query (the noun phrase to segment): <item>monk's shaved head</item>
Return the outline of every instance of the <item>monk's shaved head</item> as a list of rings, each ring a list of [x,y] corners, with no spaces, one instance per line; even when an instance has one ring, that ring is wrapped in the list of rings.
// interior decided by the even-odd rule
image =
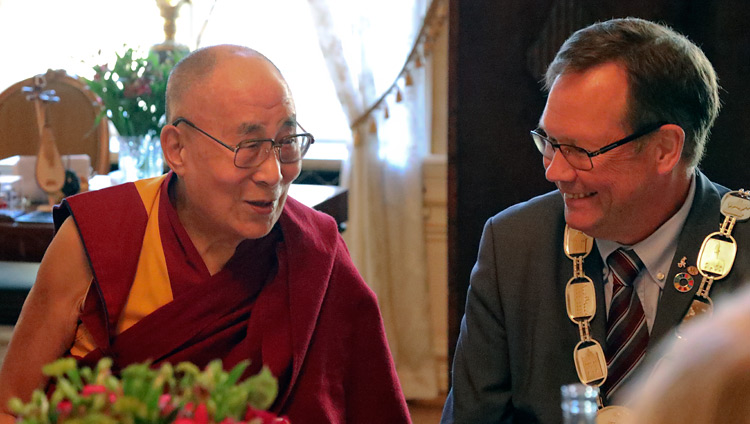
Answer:
[[[169,76],[166,93],[166,117],[168,124],[178,117],[173,115],[185,97],[193,89],[206,82],[212,75],[217,65],[223,59],[234,57],[244,57],[261,59],[268,63],[281,75],[278,69],[267,57],[255,50],[247,47],[235,45],[218,45],[201,48],[191,53],[176,64]]]

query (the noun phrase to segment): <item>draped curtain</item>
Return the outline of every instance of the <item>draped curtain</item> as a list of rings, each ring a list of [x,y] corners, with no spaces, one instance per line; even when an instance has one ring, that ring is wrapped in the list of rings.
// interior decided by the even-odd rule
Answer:
[[[409,399],[432,398],[438,396],[437,364],[432,350],[423,215],[421,164],[430,149],[430,107],[428,103],[430,82],[424,66],[409,66],[409,79],[401,72],[418,37],[429,5],[429,0],[384,0],[376,4],[359,0],[308,0],[322,50],[340,101],[352,127],[354,141],[350,147],[350,159],[345,165],[342,179],[349,189],[349,222],[344,236],[358,269],[378,296],[388,338],[404,393]],[[367,111],[384,96],[372,114]]]

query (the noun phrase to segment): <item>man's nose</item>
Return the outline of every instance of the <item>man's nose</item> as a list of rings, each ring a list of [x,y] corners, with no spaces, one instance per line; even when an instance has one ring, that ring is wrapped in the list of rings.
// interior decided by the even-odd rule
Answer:
[[[266,153],[265,159],[258,165],[254,173],[253,177],[256,182],[262,182],[268,185],[276,185],[282,180],[281,165],[279,155],[279,149],[273,145]]]
[[[551,182],[568,182],[574,180],[576,176],[576,169],[572,167],[568,161],[558,149],[556,149],[551,159],[544,158],[545,174],[546,179]]]

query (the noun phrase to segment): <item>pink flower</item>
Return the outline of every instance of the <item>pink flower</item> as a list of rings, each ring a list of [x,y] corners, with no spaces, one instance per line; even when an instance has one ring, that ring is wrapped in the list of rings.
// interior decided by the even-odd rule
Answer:
[[[106,63],[105,65],[99,66],[94,66],[95,73],[94,77],[94,81],[100,81],[105,74],[109,71],[108,66]]]
[[[101,385],[85,385],[81,391],[81,395],[85,397],[93,394],[106,393],[106,389],[105,386]]]
[[[70,400],[65,399],[59,402],[56,407],[57,411],[60,415],[65,416],[69,415],[72,411],[72,404]]]
[[[267,411],[259,410],[249,407],[245,417],[246,421],[254,422],[264,424],[289,424],[289,421],[284,417],[279,417],[272,413]]]
[[[209,424],[209,418],[207,408],[205,404],[201,402],[196,409],[193,417],[195,424]]]
[[[129,84],[125,85],[123,92],[123,95],[128,98],[132,98],[145,95],[151,94],[151,89],[150,82],[146,77],[141,77]]]
[[[163,409],[168,406],[171,400],[171,396],[168,394],[162,394],[159,398],[158,403],[159,409]]]
[[[168,394],[164,394],[159,397],[158,406],[161,412],[162,416],[168,415],[174,411],[175,407],[171,401],[171,396]]]

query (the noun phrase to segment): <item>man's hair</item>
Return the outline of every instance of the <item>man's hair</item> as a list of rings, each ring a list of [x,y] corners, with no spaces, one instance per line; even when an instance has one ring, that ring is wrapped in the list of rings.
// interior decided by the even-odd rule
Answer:
[[[681,159],[690,167],[697,166],[702,157],[711,128],[720,108],[717,77],[712,66],[701,49],[684,36],[665,26],[637,18],[625,18],[600,22],[579,30],[566,40],[546,72],[545,88],[549,91],[558,76],[569,73],[580,73],[602,64],[614,62],[623,66],[627,74],[629,89],[625,125],[630,125],[632,132],[655,122],[667,122],[681,126],[686,135]]]
[[[174,111],[186,93],[196,86],[206,81],[211,75],[221,58],[231,54],[254,56],[264,59],[274,67],[279,74],[278,68],[265,56],[257,51],[248,47],[233,45],[219,45],[206,47],[195,50],[178,62],[171,71],[168,80],[166,94],[166,115],[167,123],[173,122],[177,117],[173,116]]]

